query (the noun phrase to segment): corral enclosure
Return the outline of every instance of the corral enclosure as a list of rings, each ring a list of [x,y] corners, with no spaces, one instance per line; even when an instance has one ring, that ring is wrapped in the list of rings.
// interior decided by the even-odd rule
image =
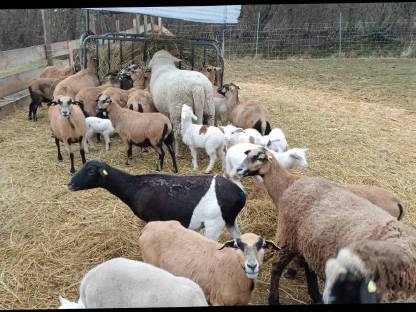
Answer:
[[[293,171],[298,174],[324,177],[344,183],[362,183],[382,186],[397,193],[406,207],[405,223],[416,226],[416,85],[414,60],[406,58],[322,59],[253,60],[245,58],[237,60],[226,60],[224,82],[235,82],[241,89],[241,99],[257,101],[265,105],[271,114],[273,126],[282,128],[287,138],[289,147],[306,147],[310,148],[309,169]],[[27,120],[27,106],[0,121],[0,294],[0,309],[33,308],[57,308],[59,294],[72,300],[78,298],[79,281],[90,268],[106,260],[120,256],[136,259],[141,259],[138,238],[145,223],[138,219],[119,199],[102,189],[70,193],[66,186],[70,178],[68,156],[64,154],[64,162],[57,162],[56,148],[48,127],[46,107],[39,109],[36,123]],[[252,231],[274,240],[278,214],[267,193],[249,199],[238,220],[242,232]],[[125,166],[125,151],[119,138],[115,135],[110,153],[105,153],[103,145],[87,154],[87,159],[98,159],[134,174],[154,172],[155,152],[142,153],[139,148],[133,148],[133,160],[129,166]],[[280,286],[281,302],[288,304],[310,303],[303,277],[301,273],[295,281],[283,278]],[[272,253],[267,252],[264,265],[250,304],[267,304]],[[190,152],[178,161],[179,175],[192,174]],[[200,174],[207,163],[207,157],[200,152]],[[254,178],[245,178],[244,183],[250,193]],[[79,154],[75,151],[75,168],[82,166]],[[172,173],[169,157],[162,172]],[[225,230],[220,241],[230,239],[230,234]],[[215,173],[221,174],[220,164],[216,164]]]

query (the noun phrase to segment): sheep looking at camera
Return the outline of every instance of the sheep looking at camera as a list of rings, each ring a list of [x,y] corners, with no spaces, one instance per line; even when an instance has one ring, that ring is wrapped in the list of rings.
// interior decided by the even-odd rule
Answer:
[[[192,113],[192,108],[185,104],[182,106],[181,123],[181,134],[183,143],[187,145],[190,148],[192,156],[192,164],[194,170],[198,169],[197,156],[197,148],[204,148],[209,157],[209,163],[204,173],[210,173],[212,170],[217,158],[221,158],[222,164],[224,161],[224,135],[221,130],[214,126],[200,125],[196,125],[192,123],[192,120],[196,121],[197,117]]]
[[[264,239],[258,235],[251,233],[242,234],[240,238],[221,244],[208,239],[196,232],[186,229],[177,221],[157,221],[146,224],[139,239],[139,245],[144,261],[164,269],[177,276],[182,276],[192,280],[201,286],[209,303],[213,305],[248,305],[254,288],[255,280],[258,276],[263,261],[264,249],[269,248],[276,250],[281,249],[272,242]]]
[[[124,308],[147,307],[173,307],[206,306],[208,305],[201,287],[191,280],[183,277],[176,276],[166,271],[149,264],[120,257],[109,260],[96,266],[86,273],[82,279],[80,285],[80,297],[77,303],[72,302],[60,297],[61,304],[60,309],[69,308]]]

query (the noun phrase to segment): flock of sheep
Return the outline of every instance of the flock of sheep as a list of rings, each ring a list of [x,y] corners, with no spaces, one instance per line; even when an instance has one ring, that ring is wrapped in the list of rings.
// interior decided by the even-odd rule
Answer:
[[[79,301],[72,302],[60,297],[61,308],[101,308],[166,306],[245,305],[249,303],[263,261],[264,249],[271,249],[275,254],[271,274],[269,304],[279,304],[279,279],[289,264],[285,277],[294,278],[299,268],[304,268],[309,295],[314,303],[362,303],[414,301],[416,297],[416,230],[400,221],[405,209],[396,195],[380,187],[364,185],[346,185],[318,177],[304,177],[292,175],[287,169],[308,167],[306,148],[289,148],[282,129],[272,127],[267,111],[261,104],[239,101],[239,86],[232,83],[216,86],[216,69],[207,65],[199,71],[181,70],[174,65],[181,61],[163,49],[154,54],[146,71],[134,65],[106,76],[107,81],[100,85],[95,60],[90,56],[87,68],[76,73],[71,69],[48,67],[29,88],[32,101],[29,108],[29,119],[37,120],[37,107],[47,101],[50,129],[57,145],[58,160],[62,160],[60,141],[70,156],[72,177],[68,185],[70,191],[104,188],[128,205],[136,216],[147,222],[139,239],[143,262],[121,258],[111,259],[91,269],[81,281]],[[104,136],[106,151],[110,149],[110,136],[117,132],[126,148],[126,165],[132,157],[132,146],[152,147],[158,155],[156,170],[163,170],[165,144],[171,157],[174,173],[178,172],[176,158],[188,147],[191,153],[193,169],[198,169],[197,149],[203,149],[210,158],[204,175],[183,176],[162,174],[131,175],[100,161],[92,160],[86,162],[85,153],[94,146],[93,137]],[[279,212],[276,243],[253,233],[241,233],[237,223],[237,216],[246,203],[246,193],[240,179],[246,176],[256,176],[256,187],[265,188]],[[79,143],[83,167],[76,173],[72,148],[73,143]],[[234,239],[222,244],[217,241],[226,226]],[[222,162],[223,175],[210,175],[218,158]],[[318,277],[326,282],[322,296],[319,291]],[[197,232],[205,228],[205,237]]]

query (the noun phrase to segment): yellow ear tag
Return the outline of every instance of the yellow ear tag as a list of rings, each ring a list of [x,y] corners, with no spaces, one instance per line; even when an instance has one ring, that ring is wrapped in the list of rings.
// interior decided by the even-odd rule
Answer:
[[[370,280],[368,284],[368,292],[371,293],[375,293],[377,289],[376,285],[374,281]]]
[[[101,175],[103,176],[107,176],[108,174],[108,173],[105,169],[101,169],[100,172]]]

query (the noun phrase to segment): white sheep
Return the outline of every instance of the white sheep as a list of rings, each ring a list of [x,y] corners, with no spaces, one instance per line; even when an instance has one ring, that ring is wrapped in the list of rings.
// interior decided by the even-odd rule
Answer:
[[[283,132],[280,128],[273,128],[269,134],[262,137],[260,140],[259,144],[264,146],[276,152],[283,152],[287,150],[288,146],[286,138]]]
[[[244,189],[240,181],[240,177],[237,173],[237,169],[239,168],[246,157],[246,152],[252,149],[259,147],[260,145],[249,143],[240,143],[230,147],[226,152],[224,168],[224,176],[228,178],[234,182],[243,189]],[[287,169],[291,169],[296,165],[300,167],[300,168],[304,168],[308,166],[306,157],[309,150],[305,148],[295,148],[287,150],[286,152],[278,153],[268,149],[278,161],[280,165]],[[256,176],[257,182],[262,184],[262,180],[260,176]]]
[[[209,163],[204,173],[211,173],[217,157],[221,158],[222,164],[224,164],[224,143],[225,145],[224,135],[220,129],[214,126],[200,125],[193,124],[191,120],[197,120],[197,118],[194,114],[191,107],[185,104],[182,106],[181,121],[181,134],[183,143],[187,145],[190,148],[192,156],[192,164],[194,170],[198,169],[197,156],[197,148],[204,148],[209,157]]]
[[[228,125],[219,128],[224,132],[224,138],[226,143],[226,147],[228,148],[236,144],[243,143],[251,143],[260,144],[262,136],[256,129],[250,128],[244,129],[237,127],[233,125]]]
[[[143,262],[131,260],[121,257],[112,259],[98,265],[89,271],[83,278],[80,285],[80,296],[78,303],[72,302],[60,297],[61,304],[60,309],[67,308],[121,308],[144,307],[171,307],[204,306],[208,305],[203,292],[200,286],[191,280],[183,277],[176,276],[164,270]]]
[[[108,151],[110,146],[110,137],[115,131],[110,119],[103,119],[96,117],[87,117],[85,121],[86,121],[86,139],[87,143],[90,147],[95,148],[95,144],[94,143],[91,139],[93,135],[97,133],[101,134],[104,138],[106,149],[106,151]]]

